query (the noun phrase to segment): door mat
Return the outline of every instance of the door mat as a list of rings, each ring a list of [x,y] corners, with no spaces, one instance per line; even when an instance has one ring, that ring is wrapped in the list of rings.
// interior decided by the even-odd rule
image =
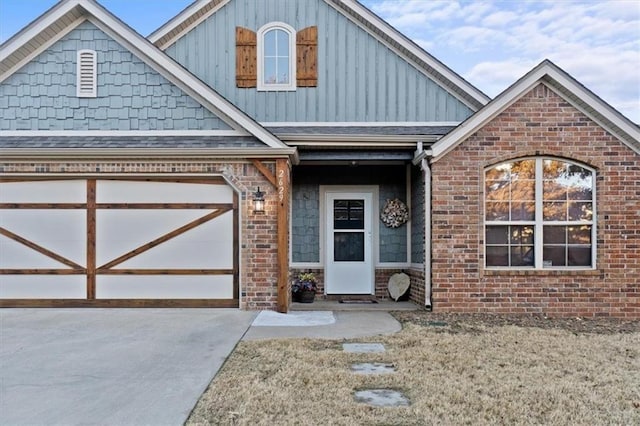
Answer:
[[[379,302],[375,299],[341,299],[340,298],[339,303],[348,304],[376,304]]]

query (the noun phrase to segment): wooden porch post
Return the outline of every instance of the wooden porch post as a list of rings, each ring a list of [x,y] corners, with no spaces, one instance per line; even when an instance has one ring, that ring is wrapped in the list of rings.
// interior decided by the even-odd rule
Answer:
[[[276,159],[276,166],[277,194],[278,200],[277,213],[278,259],[278,276],[277,311],[281,313],[288,313],[290,302],[290,293],[288,284],[289,272],[289,265],[288,261],[289,253],[288,242],[289,244],[289,203],[290,181],[290,165],[288,159]]]
[[[87,263],[86,267],[87,271],[87,300],[95,300],[96,296],[96,179],[89,179],[87,182],[87,206],[86,210],[87,230]]]

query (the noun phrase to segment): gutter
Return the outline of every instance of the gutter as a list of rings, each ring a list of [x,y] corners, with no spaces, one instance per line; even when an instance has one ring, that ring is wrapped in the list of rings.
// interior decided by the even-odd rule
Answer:
[[[168,159],[186,161],[197,161],[236,158],[240,160],[251,158],[259,158],[264,159],[289,157],[293,164],[297,164],[299,160],[297,148],[232,149],[210,148],[150,148],[0,148],[0,157],[4,160],[10,160],[14,161],[21,160],[25,161],[42,160],[109,160],[118,159],[125,160],[150,161],[164,160]]]
[[[431,182],[432,178],[431,169],[427,157],[431,150],[425,151],[423,147],[423,143],[419,141],[415,158],[413,162],[417,165],[419,163],[424,174],[424,187],[425,201],[424,199],[425,215],[424,221],[425,245],[424,274],[425,286],[425,306],[427,310],[432,311],[432,302],[431,298],[432,294],[431,269],[432,256],[431,249],[431,199]]]

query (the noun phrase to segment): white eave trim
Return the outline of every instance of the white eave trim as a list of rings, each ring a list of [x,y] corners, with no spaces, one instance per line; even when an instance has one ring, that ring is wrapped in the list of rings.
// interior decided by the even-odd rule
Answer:
[[[96,22],[90,18],[93,23],[122,44],[132,50],[138,55],[149,59],[149,65],[201,104],[224,120],[224,116],[228,117],[232,122],[245,129],[269,146],[275,148],[287,147],[282,142],[208,86],[184,69],[146,40],[130,30],[114,18],[103,13],[91,3],[87,3],[95,10],[88,10],[102,22]],[[127,34],[131,37],[124,38],[122,34]],[[102,26],[103,21],[108,28]]]
[[[16,131],[0,131],[0,137],[67,137],[71,138],[76,137],[175,137],[203,136],[216,137],[244,137],[251,136],[249,133],[235,130],[136,130],[116,131],[94,130],[43,130],[31,131],[27,130],[23,131],[18,130]]]
[[[619,133],[612,129],[605,121],[595,117],[593,113],[586,110],[551,85],[545,82],[545,77],[549,78],[565,88],[591,107],[606,120],[615,125],[640,143],[640,129],[622,115],[582,86],[549,61],[544,61],[497,97],[485,107],[469,118],[431,147],[433,157],[431,162],[436,162],[443,156],[480,129],[537,85],[542,83],[611,133],[636,152],[640,153],[639,149],[626,141]]]
[[[61,2],[54,6],[50,11],[34,21],[31,24],[11,38],[2,45],[0,49],[0,63],[8,57],[21,47],[29,42],[43,30],[49,27],[74,8],[80,3],[78,0],[67,1],[67,3]]]
[[[227,158],[236,158],[240,159],[253,158],[274,158],[291,157],[297,162],[297,152],[296,148],[277,149],[271,148],[258,149],[254,148],[234,149],[208,148],[196,148],[192,149],[186,148],[150,148],[56,148],[22,148],[0,149],[0,156],[4,159],[23,159],[28,162],[37,159],[99,159],[140,159],[149,160],[160,159],[165,160],[169,158],[173,160],[189,159],[196,160]]]
[[[375,121],[377,122],[260,122],[261,125],[265,127],[456,127],[462,123],[459,121],[437,122],[381,122]]]
[[[192,4],[148,36],[148,40],[159,48],[164,51],[182,37],[227,4],[231,0],[222,0],[215,6],[198,18],[175,35],[159,45],[156,43],[192,17],[213,0],[200,0]]]
[[[78,6],[88,14],[87,19],[115,40],[124,46],[159,73],[236,130],[244,129],[272,148],[288,148],[285,144],[232,104],[186,70],[109,12],[104,9],[93,0],[65,0],[43,15],[15,37],[9,40],[0,50],[0,60],[3,60],[25,44],[29,42],[41,32],[51,25],[55,24],[61,17]],[[45,45],[40,46],[39,52],[50,46],[51,41]],[[78,19],[74,25],[82,21]]]
[[[399,147],[405,146],[414,148],[417,142],[436,142],[440,136],[410,135],[319,135],[308,135],[292,134],[290,135],[279,135],[282,141],[286,141],[288,145],[303,146],[329,146],[333,147],[344,146],[351,146],[378,147],[382,146]]]

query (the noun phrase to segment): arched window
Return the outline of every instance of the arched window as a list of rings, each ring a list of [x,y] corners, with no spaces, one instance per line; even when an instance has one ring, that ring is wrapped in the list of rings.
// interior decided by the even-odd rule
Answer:
[[[485,171],[485,263],[488,268],[509,267],[538,269],[595,268],[595,244],[596,240],[595,219],[595,172],[590,168],[560,159],[538,157],[522,159],[497,165]]]
[[[287,24],[277,22],[267,24],[260,29],[257,34],[258,54],[258,61],[257,65],[258,75],[258,90],[296,90],[296,58],[295,54],[296,42],[296,37],[295,30]]]

